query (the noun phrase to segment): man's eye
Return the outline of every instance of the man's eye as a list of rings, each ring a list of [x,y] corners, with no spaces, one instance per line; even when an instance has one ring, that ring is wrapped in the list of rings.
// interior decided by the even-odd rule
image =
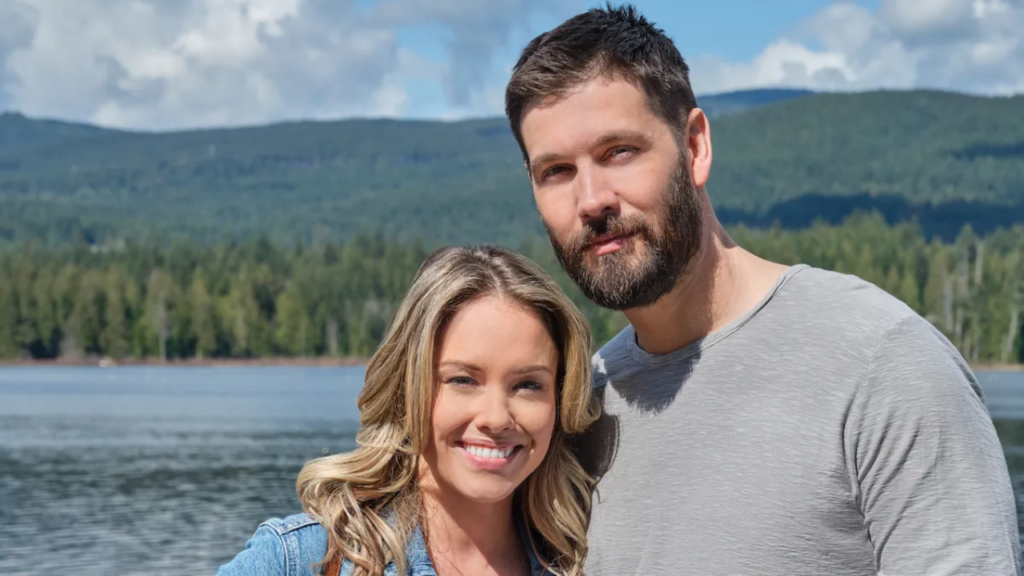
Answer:
[[[610,152],[609,156],[619,156],[623,154],[630,153],[636,151],[636,148],[631,146],[620,146],[613,148]]]
[[[542,172],[542,180],[546,180],[553,177],[558,175],[568,170],[568,168],[564,166],[554,166],[546,169]]]

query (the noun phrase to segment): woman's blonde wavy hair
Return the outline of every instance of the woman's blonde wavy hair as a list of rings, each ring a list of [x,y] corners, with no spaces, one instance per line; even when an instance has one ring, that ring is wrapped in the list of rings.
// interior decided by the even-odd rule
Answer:
[[[540,560],[556,575],[580,576],[587,551],[586,532],[589,520],[592,483],[573,451],[569,437],[584,430],[598,417],[598,407],[591,394],[590,360],[592,337],[585,319],[550,277],[541,268],[523,256],[495,246],[439,249],[424,261],[366,370],[365,382],[358,399],[361,424],[355,451],[309,461],[299,474],[296,489],[305,509],[326,528],[330,539],[323,565],[337,568],[345,558],[352,562],[355,576],[381,575],[388,563],[395,562],[401,575],[406,572],[405,544],[420,520],[421,500],[416,480],[419,458],[427,444],[436,384],[435,351],[442,328],[460,307],[474,299],[489,295],[513,299],[537,313],[544,321],[560,353],[557,399],[557,419],[548,453],[536,471],[516,490],[514,502]]]

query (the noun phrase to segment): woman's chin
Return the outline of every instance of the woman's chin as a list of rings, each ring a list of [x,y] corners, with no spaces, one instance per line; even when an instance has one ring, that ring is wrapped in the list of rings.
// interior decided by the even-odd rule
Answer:
[[[518,485],[506,482],[482,481],[475,479],[466,479],[466,481],[459,483],[455,487],[461,497],[469,501],[482,504],[495,504],[504,502],[512,497]]]

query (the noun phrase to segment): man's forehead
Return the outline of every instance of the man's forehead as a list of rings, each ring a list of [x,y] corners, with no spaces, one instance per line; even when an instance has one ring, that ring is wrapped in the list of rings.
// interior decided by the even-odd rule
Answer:
[[[646,101],[643,90],[633,82],[621,77],[609,75],[599,75],[572,85],[556,93],[536,99],[528,104],[524,109],[523,116],[524,120],[532,112],[550,110],[568,106],[578,106],[610,99],[615,100]]]
[[[645,109],[638,110],[636,106],[610,106],[606,107],[588,107],[584,109],[558,108],[537,109],[533,115],[524,118],[522,134],[530,158],[534,161],[540,157],[567,153],[617,141],[640,139],[655,140],[660,119]]]

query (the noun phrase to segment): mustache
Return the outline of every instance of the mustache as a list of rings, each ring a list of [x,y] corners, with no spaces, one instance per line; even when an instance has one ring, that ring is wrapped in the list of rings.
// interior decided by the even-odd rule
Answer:
[[[569,253],[578,255],[583,253],[596,237],[607,235],[620,236],[635,234],[650,238],[650,228],[642,215],[636,214],[625,216],[610,214],[587,221],[580,233],[570,240],[566,248]]]

